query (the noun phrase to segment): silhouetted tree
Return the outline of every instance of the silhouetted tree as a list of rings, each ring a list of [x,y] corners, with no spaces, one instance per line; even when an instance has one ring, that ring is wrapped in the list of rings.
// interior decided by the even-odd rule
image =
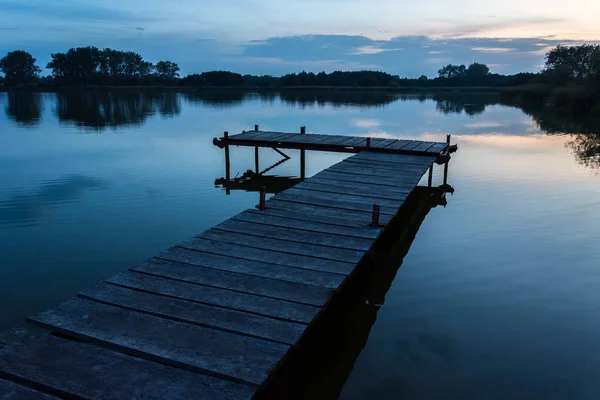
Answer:
[[[442,78],[453,79],[462,78],[466,76],[467,69],[465,65],[455,65],[449,64],[438,70],[438,75]]]
[[[41,71],[40,68],[35,65],[36,59],[28,52],[21,50],[17,50],[8,53],[7,55],[0,60],[0,68],[5,76],[6,83],[10,85],[20,85],[34,82],[38,79],[38,75]]]
[[[545,66],[548,77],[556,76],[559,80],[558,84],[563,84],[563,80],[567,75],[570,79],[582,81],[592,81],[600,83],[600,45],[589,45],[586,44],[577,46],[558,46],[547,53]]]
[[[179,77],[179,72],[180,68],[176,63],[169,61],[159,61],[155,66],[155,73],[157,77],[160,81],[167,82],[175,81],[174,80]]]

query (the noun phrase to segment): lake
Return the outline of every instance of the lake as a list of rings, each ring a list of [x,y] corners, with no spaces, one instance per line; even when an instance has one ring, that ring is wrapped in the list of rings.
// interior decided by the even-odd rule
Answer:
[[[225,189],[215,181],[225,176],[224,155],[211,141],[225,131],[237,133],[259,124],[262,130],[297,131],[305,124],[308,132],[444,141],[447,133],[460,148],[450,161],[449,180],[456,193],[447,196],[447,206],[433,208],[424,220],[368,330],[368,340],[351,365],[339,397],[346,399],[372,398],[439,399],[473,398],[488,399],[600,399],[600,319],[596,311],[600,302],[600,166],[598,137],[572,132],[550,135],[549,120],[502,104],[489,95],[402,95],[372,92],[272,93],[204,92],[200,93],[100,91],[63,93],[0,93],[0,330],[23,323],[24,318],[70,298],[79,291],[257,204],[259,193]],[[254,169],[254,150],[249,148],[231,148],[232,177]],[[308,152],[307,177],[348,156],[343,154]],[[267,172],[273,175],[297,178],[299,170],[298,152],[288,151],[292,158]],[[260,167],[265,169],[281,160],[280,154],[261,148]],[[443,168],[435,169],[434,185],[441,184]]]

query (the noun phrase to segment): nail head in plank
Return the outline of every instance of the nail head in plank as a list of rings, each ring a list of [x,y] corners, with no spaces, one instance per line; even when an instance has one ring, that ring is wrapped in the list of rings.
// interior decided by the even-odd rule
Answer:
[[[101,283],[80,293],[80,297],[131,310],[177,321],[219,329],[231,332],[292,345],[298,341],[306,328],[306,325],[273,319],[252,314],[194,302],[131,289],[107,283]]]
[[[41,332],[35,332],[25,328],[19,328],[1,334],[0,339],[5,345],[0,350],[0,371],[31,386],[70,398],[74,396],[81,398],[110,400],[133,399],[155,399],[174,400],[200,398],[204,400],[219,400],[224,398],[237,400],[250,399],[254,395],[255,389],[249,386],[235,383],[205,375],[187,371],[115,352],[94,346],[64,339]],[[0,393],[6,394],[0,383]],[[15,399],[24,399],[29,397],[15,397]]]
[[[210,305],[291,321],[303,323],[309,323],[319,313],[319,307],[256,295],[241,293],[168,278],[136,272],[128,271],[109,278],[105,282],[130,288]]]
[[[158,361],[168,365],[203,373],[208,372],[249,384],[260,385],[265,381],[280,360],[289,351],[289,346],[160,318],[81,299],[74,299],[31,318],[33,322],[75,337],[92,340],[144,358]]]

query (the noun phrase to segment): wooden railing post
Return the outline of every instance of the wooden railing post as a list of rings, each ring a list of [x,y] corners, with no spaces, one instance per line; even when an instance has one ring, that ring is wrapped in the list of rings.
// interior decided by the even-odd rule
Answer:
[[[380,226],[379,225],[380,210],[380,206],[376,204],[373,205],[372,217],[371,226],[376,227]]]
[[[259,131],[259,125],[255,125],[254,129],[256,133],[257,132]]]
[[[301,134],[305,134],[306,132],[306,126],[301,126],[300,133]]]
[[[366,148],[369,149],[370,149],[371,145],[371,137],[367,137],[366,142]]]
[[[264,186],[262,186],[260,190],[260,197],[259,210],[265,210],[266,208],[266,187]]]

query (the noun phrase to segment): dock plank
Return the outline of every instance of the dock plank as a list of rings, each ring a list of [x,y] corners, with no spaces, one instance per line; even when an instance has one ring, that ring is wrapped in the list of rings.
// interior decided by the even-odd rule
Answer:
[[[323,175],[315,175],[307,182],[314,184],[324,185],[333,189],[337,187],[345,187],[343,188],[353,187],[362,190],[382,191],[386,193],[403,194],[408,194],[415,188],[413,183],[405,183],[401,181],[395,184],[375,183],[371,180],[360,181],[352,180],[352,176],[349,180],[339,179],[336,177],[332,177],[325,174]],[[340,175],[342,178],[347,177],[344,175]],[[411,180],[414,182],[414,176]]]
[[[362,147],[366,145],[366,137],[350,137],[350,138],[338,144],[341,146],[348,147]]]
[[[434,145],[436,144],[436,142],[426,141],[424,141],[418,146],[413,149],[413,151],[422,152],[428,152],[428,149]]]
[[[438,154],[415,155],[386,153],[364,151],[347,158],[345,159],[366,160],[396,164],[407,164],[430,165],[436,160]]]
[[[29,319],[34,322],[41,325],[78,338],[88,340],[148,359],[195,372],[216,374],[245,384],[259,385],[266,380],[279,361],[289,351],[289,346],[221,331],[169,320],[81,299],[73,299]]]
[[[396,172],[392,170],[379,169],[361,165],[354,164],[349,162],[347,163],[340,163],[333,166],[328,169],[328,171],[346,173],[360,175],[364,175],[373,176],[374,178],[378,178],[382,177],[387,178],[394,178],[400,175],[407,178],[409,177],[420,178],[427,169],[424,166],[421,173],[416,171],[404,172]]]
[[[394,214],[402,203],[404,199],[400,200],[391,200],[380,198],[376,199],[372,198],[367,198],[363,196],[339,193],[335,195],[329,193],[319,192],[312,190],[302,189],[298,187],[293,187],[271,198],[279,200],[288,199],[293,197],[318,199],[326,201],[333,206],[341,208],[342,205],[365,205],[367,211],[372,211],[372,207],[375,203],[387,209],[384,213]]]
[[[180,261],[167,261],[156,258],[138,265],[132,271],[140,272],[212,287],[284,300],[320,306],[331,296],[332,290],[338,288],[345,279],[345,275],[325,273],[311,274],[312,271],[272,265],[279,268],[291,270],[284,276],[285,280],[278,276],[264,277],[262,273],[254,271],[252,266],[262,264],[252,261],[216,256],[221,258],[218,266],[225,265],[221,268],[207,267],[191,263],[198,259],[197,252],[178,248],[180,255],[171,257]],[[241,271],[231,272],[232,268],[227,266],[234,263],[242,264],[245,268]],[[305,279],[306,275],[311,278],[316,277],[318,279]],[[198,264],[206,263],[199,260]]]
[[[395,143],[398,139],[393,139],[385,138],[383,139],[378,139],[378,141],[371,144],[371,147],[376,149],[378,148],[382,149]]]
[[[321,172],[310,178],[313,179],[325,179],[330,181],[349,182],[364,183],[391,188],[398,187],[404,187],[407,185],[415,186],[419,180],[414,174],[404,176],[400,176],[391,178],[387,177],[380,177],[369,175],[359,175],[346,172],[332,171],[328,169]]]
[[[411,140],[406,140],[400,139],[393,143],[392,143],[385,147],[385,149],[392,150],[398,150],[402,148],[411,142]]]
[[[369,216],[364,213],[355,213],[360,215],[353,220],[353,216],[347,216],[345,220],[343,216],[320,215],[325,214],[329,209],[322,207],[269,200],[267,209],[262,211],[248,210],[243,213],[236,216],[232,219],[249,222],[258,223],[279,227],[289,228],[302,230],[314,233],[341,235],[350,239],[354,238],[358,239],[373,240],[378,236],[381,228],[374,228],[369,226],[370,221],[368,221]],[[308,209],[311,213],[312,218],[305,218],[297,211]]]
[[[304,196],[292,194],[285,194],[276,199],[272,199],[267,202],[267,207],[271,207],[272,202],[275,201],[279,202],[276,207],[282,202],[295,203],[301,205],[305,205],[329,208],[339,212],[350,211],[356,211],[364,213],[372,213],[373,205],[379,202],[371,202],[370,204],[361,202],[338,200],[334,203],[329,199],[326,199],[313,196]],[[398,209],[385,206],[381,206],[381,215],[389,220]],[[370,221],[371,215],[364,215],[363,219]],[[316,220],[319,218],[315,218],[311,220]],[[358,218],[356,221],[360,221]]]
[[[57,398],[17,384],[15,383],[0,379],[0,399],[5,400],[52,400]],[[2,375],[2,371],[0,369],[0,375]],[[0,351],[0,356],[2,353]]]
[[[398,201],[403,201],[409,195],[408,188],[406,192],[390,191],[382,187],[377,188],[369,187],[361,187],[357,184],[342,184],[338,183],[335,185],[328,184],[328,182],[318,182],[315,180],[311,180],[300,183],[294,187],[301,189],[312,190],[327,193],[338,194],[342,194],[362,197],[376,201],[380,199]]]
[[[128,271],[106,279],[108,283],[146,292],[159,294],[176,298],[234,310],[241,311],[283,320],[304,323],[308,323],[319,313],[319,306],[304,304],[257,295],[244,293],[202,285],[174,279],[132,271]]]
[[[303,298],[303,302],[311,303],[313,297],[320,298],[325,294],[320,290],[315,289],[311,291],[304,287],[292,284],[303,284],[326,288],[337,288],[345,275],[333,273],[296,268],[269,263],[249,260],[218,254],[201,253],[197,251],[178,247],[174,247],[154,257],[157,259],[228,272],[239,274],[245,276],[253,276],[259,278],[266,278],[288,283],[284,286],[290,295],[297,296],[298,299]],[[224,285],[233,285],[232,281],[238,281],[235,277],[224,275],[219,275],[219,280],[214,280]],[[272,285],[265,287],[273,292],[269,296],[276,297],[279,289]],[[216,279],[215,274],[205,271],[196,271],[197,274],[204,273],[210,275],[210,279]],[[203,283],[209,284],[210,280]],[[199,283],[201,278],[197,277]]]
[[[429,153],[438,153],[438,154],[444,151],[448,148],[448,144],[446,143],[438,143],[436,144],[435,144],[431,147],[428,150]]]
[[[257,236],[253,236],[251,231],[240,233],[230,232],[226,232],[219,230],[212,229],[196,236],[199,238],[240,245],[260,249],[271,250],[275,250],[279,252],[299,255],[303,255],[337,261],[342,261],[352,263],[358,263],[364,255],[365,251],[360,251],[336,248],[319,244],[300,243],[296,242]]]
[[[168,366],[89,345],[67,340],[43,333],[34,332],[26,328],[19,328],[0,334],[0,341],[5,344],[0,349],[0,373],[21,381],[33,387],[58,394],[66,398],[78,398],[111,400],[134,399],[160,399],[171,400],[194,399],[219,400],[224,398],[238,400],[251,399],[255,391],[252,387]],[[30,397],[17,395],[14,399],[50,399],[51,397]],[[2,399],[10,399],[3,390],[0,383],[0,391]]]
[[[131,310],[186,323],[208,327],[291,345],[295,344],[300,338],[306,328],[304,324],[283,321],[219,307],[209,306],[205,304],[149,293],[107,283],[101,283],[80,293],[80,297]]]
[[[352,250],[367,251],[372,245],[372,240],[351,237],[344,235],[335,234],[316,231],[301,230],[296,228],[289,228],[279,225],[249,222],[237,219],[243,217],[241,214],[218,225],[214,229],[229,232],[251,234],[259,237],[279,239],[302,243],[316,244],[324,246],[328,246],[336,248]],[[316,224],[309,224],[313,226]]]
[[[219,254],[239,258],[304,269],[348,275],[355,267],[354,263],[335,261],[329,259],[297,255],[270,250],[259,249],[226,243],[217,242],[212,240],[194,238],[190,240],[182,243],[176,246],[205,253]]]

